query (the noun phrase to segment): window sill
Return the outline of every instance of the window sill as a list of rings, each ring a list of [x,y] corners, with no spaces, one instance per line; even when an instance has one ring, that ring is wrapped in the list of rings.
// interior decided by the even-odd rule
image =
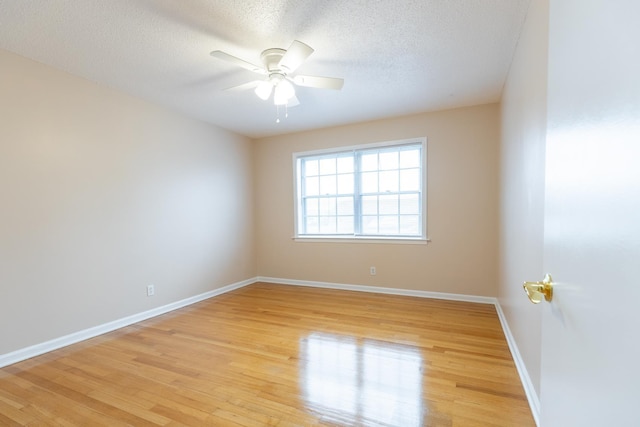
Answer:
[[[334,236],[328,237],[315,236],[309,237],[303,237],[300,236],[291,238],[296,242],[311,243],[350,243],[381,244],[402,244],[425,245],[432,241],[428,238],[404,238],[392,237],[388,238],[382,237],[338,237]]]

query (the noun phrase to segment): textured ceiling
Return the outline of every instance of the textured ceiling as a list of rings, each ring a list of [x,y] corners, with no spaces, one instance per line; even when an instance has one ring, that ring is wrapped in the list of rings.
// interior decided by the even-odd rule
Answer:
[[[257,137],[415,113],[498,101],[530,0],[170,0],[0,0],[0,47],[73,74],[126,92],[244,135]],[[298,70],[301,74],[342,77],[346,83],[341,91],[295,88],[301,105],[290,109],[288,118],[276,124],[276,108],[272,103],[258,99],[252,91],[223,91],[228,87],[254,80],[255,74],[208,56],[211,50],[221,50],[251,62],[260,63],[260,51],[272,47],[287,48],[295,38],[309,45],[316,50]]]

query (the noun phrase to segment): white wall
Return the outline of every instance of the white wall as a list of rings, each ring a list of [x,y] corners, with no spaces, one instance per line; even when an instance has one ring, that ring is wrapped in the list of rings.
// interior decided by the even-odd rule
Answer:
[[[541,308],[530,303],[522,290],[522,282],[526,280],[541,280],[544,274],[543,266],[544,186],[546,120],[548,17],[548,0],[532,0],[530,7],[502,96],[501,125],[500,262],[500,275],[498,298],[527,370],[536,394],[539,398],[540,384]]]
[[[259,275],[276,278],[374,286],[495,297],[497,280],[498,190],[499,108],[497,104],[428,113],[255,140],[256,231]],[[428,170],[427,174],[428,220],[428,235],[433,241],[427,245],[356,243],[314,243],[293,241],[293,179],[292,154],[296,152],[385,141],[406,139],[412,137],[427,137]],[[369,276],[369,266],[377,266],[377,276]]]
[[[179,115],[143,101],[4,51],[0,51],[0,324],[0,355],[156,307],[256,276],[252,224],[252,164],[251,141],[215,127]],[[147,284],[155,284],[157,295],[149,299],[145,293]]]

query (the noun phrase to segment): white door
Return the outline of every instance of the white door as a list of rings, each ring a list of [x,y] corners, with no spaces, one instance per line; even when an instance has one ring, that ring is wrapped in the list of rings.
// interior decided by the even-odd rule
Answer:
[[[552,275],[555,283],[553,302],[541,304],[543,311],[541,399],[541,423],[542,427],[603,426],[640,426],[640,0],[550,0],[548,117],[545,222],[545,270]]]

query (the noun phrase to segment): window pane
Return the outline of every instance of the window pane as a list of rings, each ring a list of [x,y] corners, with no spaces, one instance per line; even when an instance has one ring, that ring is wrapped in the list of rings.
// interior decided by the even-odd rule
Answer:
[[[337,215],[354,215],[354,201],[352,197],[340,197],[337,201]]]
[[[335,215],[330,217],[320,217],[320,233],[325,234],[336,234],[337,229],[336,226],[336,219]]]
[[[306,208],[305,206],[306,215],[311,216],[316,216],[319,214],[319,210],[318,199],[316,198],[309,198],[307,199],[306,200]]]
[[[410,169],[406,170],[400,170],[400,191],[420,191],[420,173],[419,169]]]
[[[382,215],[398,215],[398,199],[399,199],[397,195],[385,195],[379,197],[379,213]]]
[[[320,176],[320,195],[332,195],[336,194],[336,175],[330,175],[328,176]]]
[[[398,192],[399,186],[398,170],[394,171],[390,171],[380,172],[380,192]]]
[[[321,215],[327,216],[336,214],[336,198],[330,197],[328,198],[322,198],[321,197],[319,206],[320,214]]]
[[[376,151],[375,153],[365,154],[361,155],[361,164],[360,171],[373,171],[378,169],[378,155]]]
[[[334,157],[330,158],[325,158],[320,160],[319,170],[321,175],[335,174],[336,172],[336,159],[337,158]]]
[[[380,153],[379,158],[380,165],[378,169],[383,170],[398,169],[399,161],[398,163],[399,154],[396,150],[391,152],[384,152]]]
[[[318,174],[318,161],[316,160],[309,160],[305,161],[305,175],[308,176],[317,176]]]
[[[378,215],[378,196],[362,196],[362,215]]]
[[[420,167],[420,149],[413,149],[411,150],[405,150],[400,152],[400,168],[415,168]]]
[[[347,157],[339,157],[337,160],[337,173],[352,173],[354,170],[354,160],[353,155],[351,155]]]
[[[420,235],[420,221],[418,215],[402,215],[400,218],[400,233],[406,235]]]
[[[363,216],[362,219],[362,233],[365,234],[377,234],[378,232],[378,217],[376,216]]]
[[[318,217],[312,216],[314,217],[307,217],[306,220],[306,233],[309,234],[318,234],[319,232],[319,228]]]
[[[419,214],[420,210],[419,201],[419,194],[410,194],[408,195],[400,195],[400,214]]]
[[[319,194],[319,178],[315,177],[316,178],[306,178],[305,183],[305,195],[310,196],[320,195]]]
[[[380,216],[379,225],[379,233],[385,235],[395,235],[399,234],[399,223],[398,216]]]
[[[340,234],[354,234],[354,221],[352,216],[342,216],[337,218],[337,232]]]
[[[338,175],[337,178],[338,190],[338,194],[354,194],[354,174],[344,174],[342,175]]]
[[[361,174],[362,179],[361,186],[361,193],[378,193],[378,172],[367,172]]]

